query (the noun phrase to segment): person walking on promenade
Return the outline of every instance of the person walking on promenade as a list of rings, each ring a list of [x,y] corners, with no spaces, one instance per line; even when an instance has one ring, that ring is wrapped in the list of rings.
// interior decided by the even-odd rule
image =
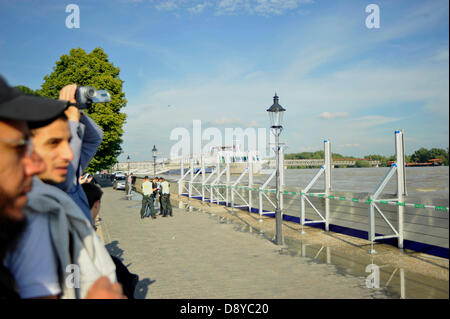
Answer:
[[[135,188],[136,176],[133,175],[133,173],[131,173],[131,189],[134,190],[135,190]]]
[[[168,215],[173,216],[172,213],[172,207],[170,201],[170,188],[169,184],[164,178],[160,178],[161,192],[161,198],[162,205],[163,217],[170,216]]]
[[[142,184],[142,205],[140,213],[141,219],[144,219],[145,217],[149,217],[147,213],[147,206],[149,206],[151,218],[154,219],[156,218],[156,215],[154,207],[154,200],[153,195],[156,190],[156,189],[150,181],[148,176],[144,176],[144,181]]]
[[[155,191],[154,191],[152,196],[155,209],[156,211],[156,207],[157,201],[156,203],[157,197],[157,196],[159,193],[160,186],[159,185],[159,179],[158,177],[154,177],[152,181],[152,186]],[[158,214],[159,215],[161,215],[161,209]],[[160,203],[158,203],[159,205],[160,207]]]
[[[132,181],[133,173],[129,173],[131,174],[127,175],[126,182],[126,192],[127,196],[130,196],[132,191]]]
[[[163,216],[163,207],[162,202],[161,183],[162,179],[157,177],[156,178],[157,188],[157,192],[159,203],[159,215]],[[155,194],[155,198],[156,200],[156,196]]]

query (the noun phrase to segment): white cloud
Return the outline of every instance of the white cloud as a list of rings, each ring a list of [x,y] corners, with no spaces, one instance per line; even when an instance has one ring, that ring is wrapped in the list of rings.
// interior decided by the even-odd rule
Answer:
[[[197,4],[193,7],[187,9],[190,13],[194,14],[198,14],[202,13],[205,9],[206,8],[212,5],[210,2],[202,2],[204,3]]]
[[[346,112],[337,112],[333,113],[327,112],[322,112],[318,117],[322,119],[333,119],[344,118],[348,117],[348,113]]]
[[[429,129],[443,136],[439,141],[448,141],[439,128],[434,127],[435,122],[448,120],[448,49],[429,48],[424,54],[424,58],[406,59],[398,63],[389,63],[372,54],[371,49],[413,36],[416,31],[427,27],[424,21],[405,21],[406,25],[399,23],[389,28],[382,24],[382,34],[369,37],[364,33],[355,32],[359,27],[339,16],[325,15],[312,22],[307,34],[294,32],[280,36],[280,51],[290,53],[277,58],[284,62],[273,72],[257,63],[253,65],[244,59],[230,57],[225,61],[217,61],[217,68],[221,71],[210,74],[189,74],[178,83],[147,84],[149,88],[129,106],[130,115],[127,136],[142,136],[151,124],[159,134],[169,136],[169,130],[178,125],[191,130],[192,119],[201,119],[204,124],[252,127],[269,125],[265,110],[271,105],[273,93],[277,92],[280,97],[280,103],[287,109],[285,129],[282,136],[290,145],[292,149],[310,150],[315,151],[321,148],[323,137],[329,138],[337,148],[343,148],[348,152],[357,152],[361,155],[372,153],[392,154],[394,140],[393,130],[403,128],[408,132],[406,137],[412,137],[419,123],[410,121],[409,105],[414,106],[415,110],[427,112],[429,123],[424,123],[423,133]],[[257,1],[231,0],[217,1],[217,8],[228,9],[230,14],[241,9],[255,10],[249,5]],[[174,108],[149,108],[144,106],[149,101],[154,105],[175,105]],[[429,138],[416,134],[418,138],[425,147]],[[163,122],[149,124],[152,118],[164,118]],[[432,11],[427,12],[438,19],[439,14]],[[392,113],[386,110],[387,106],[391,107]],[[289,6],[288,2],[284,2],[285,7]],[[353,114],[371,114],[365,116]],[[317,145],[304,147],[300,145]],[[266,0],[266,8],[270,7]],[[325,126],[323,120],[328,120]]]
[[[175,10],[179,8],[175,0],[170,0],[168,1],[163,1],[154,6],[156,7],[155,8],[161,11],[171,11]]]
[[[278,15],[282,14],[286,11],[296,9],[302,4],[305,3],[311,2],[313,1],[295,0],[255,0],[256,4],[255,4],[253,9],[255,13],[266,15]]]
[[[314,2],[311,0],[205,0],[201,3],[197,3],[200,1],[190,0],[165,0],[161,1],[151,1],[156,3],[155,8],[161,11],[166,11],[185,10],[193,14],[199,14],[203,12],[206,7],[214,7],[215,13],[219,15],[255,14],[256,15],[270,16],[282,14],[289,10],[294,10],[299,8],[302,4]]]

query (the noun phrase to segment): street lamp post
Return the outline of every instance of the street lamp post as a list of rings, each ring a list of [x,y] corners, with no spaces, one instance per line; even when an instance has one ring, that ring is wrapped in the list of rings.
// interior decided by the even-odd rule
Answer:
[[[275,137],[276,166],[276,208],[275,212],[276,218],[276,245],[283,245],[282,228],[282,220],[280,204],[280,178],[279,165],[280,161],[279,156],[280,151],[279,142],[279,136],[283,129],[283,114],[286,110],[282,106],[278,104],[278,97],[276,93],[274,97],[274,103],[268,110],[271,123],[271,130]]]
[[[154,167],[154,178],[156,175],[156,156],[157,150],[155,144],[153,148],[153,150],[152,148]]]
[[[127,177],[125,183],[126,181],[126,193],[128,197],[129,196],[131,193],[131,183],[129,182],[130,178],[130,157],[128,154],[127,158],[128,170]],[[130,197],[127,198],[130,200]]]
[[[128,154],[127,158],[128,170],[128,176],[130,173],[130,157]]]

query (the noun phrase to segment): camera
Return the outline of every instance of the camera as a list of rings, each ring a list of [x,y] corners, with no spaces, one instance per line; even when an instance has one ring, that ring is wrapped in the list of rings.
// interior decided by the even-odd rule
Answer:
[[[91,86],[81,86],[76,88],[75,96],[76,104],[79,109],[86,109],[91,107],[92,103],[107,103],[111,101],[111,98],[109,92],[105,90],[97,90]]]

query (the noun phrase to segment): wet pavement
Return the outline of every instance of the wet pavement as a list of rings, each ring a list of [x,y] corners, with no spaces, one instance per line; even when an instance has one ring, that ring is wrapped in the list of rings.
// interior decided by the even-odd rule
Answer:
[[[107,247],[112,254],[122,259],[132,272],[139,274],[140,280],[136,294],[136,298],[296,298],[448,298],[448,260],[423,254],[399,250],[391,245],[375,244],[376,255],[368,254],[370,243],[364,240],[304,226],[305,233],[301,234],[300,225],[287,222],[283,223],[284,247],[277,246],[273,243],[274,219],[265,217],[260,222],[259,215],[182,198],[180,202],[173,197],[174,217],[140,220],[139,215],[141,195],[135,193],[127,198],[124,192],[105,187],[101,213],[101,230]]]

